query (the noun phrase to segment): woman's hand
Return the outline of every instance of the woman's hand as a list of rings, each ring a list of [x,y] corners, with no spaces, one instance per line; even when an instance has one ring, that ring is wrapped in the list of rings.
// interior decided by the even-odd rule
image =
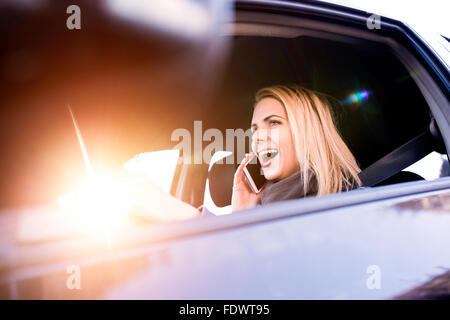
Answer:
[[[254,155],[254,153],[250,153],[245,156],[235,173],[234,177],[232,199],[232,211],[234,212],[240,210],[252,208],[259,204],[261,196],[261,192],[255,193],[251,188],[244,173],[244,168]]]

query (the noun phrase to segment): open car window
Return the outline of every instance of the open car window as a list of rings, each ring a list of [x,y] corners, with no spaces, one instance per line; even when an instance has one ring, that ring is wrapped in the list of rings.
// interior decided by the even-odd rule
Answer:
[[[219,80],[213,101],[215,113],[207,119],[209,127],[219,128],[223,132],[230,128],[247,129],[251,118],[254,94],[259,88],[275,84],[296,83],[334,97],[333,104],[337,126],[343,138],[355,156],[362,171],[424,133],[429,133],[431,124],[438,115],[434,114],[436,101],[432,101],[423,86],[423,81],[431,81],[427,86],[433,86],[431,79],[419,77],[427,73],[422,68],[400,43],[370,30],[357,30],[324,23],[314,22],[299,18],[288,18],[275,15],[242,12],[238,14],[234,23],[230,23],[223,35],[229,38],[230,52],[225,62],[226,66]],[[409,147],[412,152],[402,153],[403,163],[387,173],[388,179],[384,178],[372,186],[390,185],[398,183],[434,179],[448,176],[448,162],[445,145],[438,125],[429,151],[414,151],[418,146]],[[237,138],[228,150],[235,154],[234,164],[219,164],[209,185],[217,195],[217,207],[224,207],[231,202],[231,176],[240,161]],[[245,143],[248,149],[249,140]]]

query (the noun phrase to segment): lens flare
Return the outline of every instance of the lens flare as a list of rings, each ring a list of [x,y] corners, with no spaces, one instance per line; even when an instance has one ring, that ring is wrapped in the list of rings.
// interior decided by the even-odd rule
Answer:
[[[107,175],[96,172],[92,168],[82,135],[74,114],[70,106],[68,106],[69,111],[73,122],[79,144],[88,173],[87,179],[73,192],[62,196],[57,199],[57,204],[67,214],[74,216],[79,220],[84,222],[83,225],[89,230],[94,230],[103,229],[108,242],[110,244],[109,233],[108,229],[122,225],[133,207],[133,196],[130,192],[125,181],[114,175]]]
[[[149,184],[154,184],[169,194],[179,155],[179,149],[140,153],[124,164],[124,171],[109,172],[97,167],[93,169],[75,115],[69,105],[70,113],[87,170],[87,177],[75,190],[58,198],[56,202],[70,221],[75,221],[87,231],[96,231],[103,230],[107,241],[110,245],[110,231],[127,225],[133,217],[134,212],[145,210],[143,204],[152,205],[155,200],[148,192]]]
[[[346,98],[343,100],[341,102],[342,105],[360,105],[364,102],[368,100],[370,93],[368,90],[364,89],[352,93]]]
[[[96,174],[90,174],[87,178],[75,191],[58,198],[57,203],[66,213],[74,215],[86,222],[86,227],[90,229],[97,229],[103,227],[112,228],[122,225],[126,219],[128,214],[133,209],[133,196],[129,191],[127,184],[116,177]]]

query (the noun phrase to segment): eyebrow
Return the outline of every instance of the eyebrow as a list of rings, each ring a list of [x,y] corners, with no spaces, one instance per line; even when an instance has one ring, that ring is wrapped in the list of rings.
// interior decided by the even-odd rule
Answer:
[[[280,118],[284,120],[284,118],[278,115],[270,115],[266,117],[263,119],[264,122],[268,120],[272,117],[276,117]],[[258,126],[255,124],[257,123],[252,123],[251,126],[252,127]]]

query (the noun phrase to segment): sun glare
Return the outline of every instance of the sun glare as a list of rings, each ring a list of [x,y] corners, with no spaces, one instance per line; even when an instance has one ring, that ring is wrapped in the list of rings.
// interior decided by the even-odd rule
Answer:
[[[179,150],[163,150],[139,154],[124,164],[124,171],[116,173],[107,173],[91,172],[86,179],[77,185],[74,191],[62,196],[57,199],[57,203],[64,213],[83,224],[87,230],[102,228],[110,229],[119,227],[124,224],[132,212],[137,209],[142,199],[142,191],[145,195],[145,183],[153,183],[169,194],[179,155]],[[133,179],[132,175],[139,178],[140,183]],[[152,202],[150,194],[147,200]]]
[[[119,226],[123,223],[133,207],[133,199],[125,182],[119,177],[112,175],[106,175],[92,174],[74,191],[57,199],[58,205],[67,213],[81,218],[86,222],[86,226],[90,228],[106,227],[110,228]]]

